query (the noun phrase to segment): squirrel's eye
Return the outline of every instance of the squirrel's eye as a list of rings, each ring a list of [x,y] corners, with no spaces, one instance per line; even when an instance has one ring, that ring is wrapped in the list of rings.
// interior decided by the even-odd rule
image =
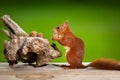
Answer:
[[[57,29],[61,29],[63,27],[59,26],[58,25]]]
[[[57,27],[57,29],[60,29],[60,27]]]

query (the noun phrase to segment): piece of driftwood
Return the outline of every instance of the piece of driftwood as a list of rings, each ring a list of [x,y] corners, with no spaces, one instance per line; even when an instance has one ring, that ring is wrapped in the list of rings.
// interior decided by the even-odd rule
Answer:
[[[31,36],[30,36],[17,24],[7,15],[4,15],[2,18],[3,22],[9,29],[9,31],[4,29],[3,28],[3,32],[11,39],[11,41],[5,40],[4,43],[4,53],[5,57],[7,60],[10,66],[14,66],[13,65],[18,63],[19,60],[24,63],[28,63],[30,64],[36,62],[35,66],[41,66],[52,60],[61,56],[61,52],[58,49],[55,44],[50,45],[48,40],[43,38],[44,37],[34,36],[35,35]]]

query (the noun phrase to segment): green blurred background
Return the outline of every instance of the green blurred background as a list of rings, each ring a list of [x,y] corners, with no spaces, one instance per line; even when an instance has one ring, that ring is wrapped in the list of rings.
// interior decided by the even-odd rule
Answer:
[[[70,26],[75,35],[79,37],[84,41],[86,48],[85,54],[84,61],[92,61],[99,57],[112,58],[119,60],[120,60],[120,4],[119,0],[41,0],[4,0],[0,0],[0,17],[1,17],[6,14],[11,16],[11,18],[17,22],[27,33],[31,33],[29,32],[34,31],[42,32],[46,38],[51,42],[49,43],[56,43],[58,47],[62,52],[62,57],[54,60],[56,62],[64,62],[66,61],[65,54],[65,50],[58,42],[54,41],[51,40],[52,33],[52,29],[56,26],[61,25],[64,21],[68,20]],[[4,40],[8,40],[8,37],[2,32],[2,28],[6,28],[2,22],[2,20],[0,20],[0,62],[2,62],[6,61],[3,54],[3,50],[4,44],[3,45]]]

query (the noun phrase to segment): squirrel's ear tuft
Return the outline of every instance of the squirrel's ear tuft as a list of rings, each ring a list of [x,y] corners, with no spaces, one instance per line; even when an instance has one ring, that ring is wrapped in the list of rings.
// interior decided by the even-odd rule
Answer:
[[[64,24],[62,25],[67,27],[68,25],[68,21],[67,20],[63,23]]]

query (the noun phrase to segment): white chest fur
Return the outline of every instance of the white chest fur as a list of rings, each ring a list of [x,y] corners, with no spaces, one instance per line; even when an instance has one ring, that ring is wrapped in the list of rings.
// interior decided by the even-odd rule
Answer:
[[[65,56],[66,54],[70,49],[70,47],[64,46],[64,48],[66,49]]]

